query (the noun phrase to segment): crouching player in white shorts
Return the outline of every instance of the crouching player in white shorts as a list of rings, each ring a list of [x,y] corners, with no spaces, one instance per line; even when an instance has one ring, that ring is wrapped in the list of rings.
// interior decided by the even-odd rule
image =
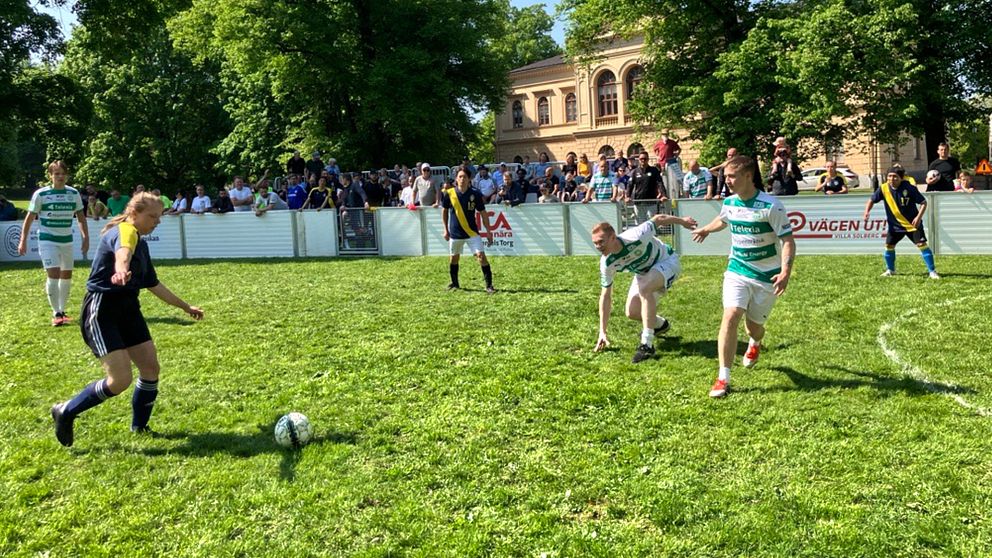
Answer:
[[[725,167],[726,180],[734,195],[725,199],[720,214],[710,224],[692,232],[695,242],[703,242],[709,234],[730,226],[732,247],[727,270],[724,275],[723,294],[724,312],[718,342],[720,368],[717,379],[710,392],[710,397],[723,397],[729,389],[731,367],[735,357],[740,319],[745,316],[745,326],[750,338],[742,363],[745,367],[752,367],[757,361],[765,331],[764,325],[778,296],[783,294],[790,279],[795,251],[795,244],[790,223],[783,205],[776,197],[757,190],[753,182],[755,162],[747,157],[739,156],[730,160]]]
[[[678,276],[681,270],[678,256],[670,247],[655,236],[660,226],[667,224],[678,224],[691,229],[697,225],[693,219],[659,214],[638,226],[628,229],[617,235],[613,226],[605,222],[597,224],[592,231],[592,242],[602,255],[600,263],[601,283],[602,288],[599,303],[600,326],[598,339],[594,351],[599,351],[610,345],[607,335],[607,327],[612,305],[612,285],[617,271],[629,271],[635,275],[628,292],[626,307],[626,314],[629,319],[641,322],[643,327],[639,344],[632,359],[635,364],[651,357],[656,353],[653,344],[655,335],[666,332],[671,327],[667,319],[656,315],[658,298],[666,293]]]

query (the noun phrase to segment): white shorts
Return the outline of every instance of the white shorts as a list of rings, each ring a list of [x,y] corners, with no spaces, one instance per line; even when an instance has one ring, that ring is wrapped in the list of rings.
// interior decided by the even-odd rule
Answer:
[[[748,279],[735,273],[725,272],[723,287],[723,308],[740,308],[745,309],[747,319],[758,324],[764,324],[771,312],[777,298],[771,285]]]
[[[74,269],[73,248],[73,244],[69,243],[65,244],[48,242],[39,242],[39,255],[45,269],[58,268],[64,271],[70,271]]]
[[[482,236],[475,236],[467,239],[457,239],[451,238],[449,241],[449,254],[452,255],[461,254],[464,246],[467,243],[473,254],[484,253]]]
[[[653,293],[643,292],[641,289],[654,282],[660,276],[665,277],[665,289],[661,291],[663,295],[670,288],[677,278],[681,271],[680,262],[677,255],[675,254],[658,262],[647,272],[642,274],[635,274],[628,293],[628,300],[642,294],[647,295]]]

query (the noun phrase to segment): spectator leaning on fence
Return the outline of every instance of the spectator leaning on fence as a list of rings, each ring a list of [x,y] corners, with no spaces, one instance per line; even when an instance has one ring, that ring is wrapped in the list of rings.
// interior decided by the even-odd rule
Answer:
[[[204,186],[200,185],[195,186],[196,195],[190,204],[190,213],[195,214],[203,214],[211,211],[212,205],[210,198],[206,195]]]
[[[424,207],[438,207],[438,187],[435,185],[431,176],[431,166],[427,163],[422,163],[420,167],[421,174],[414,180],[414,204]]]
[[[927,192],[933,192],[954,191],[954,180],[962,168],[958,159],[949,156],[949,145],[945,142],[941,142],[937,147],[938,158],[931,162],[927,171],[938,171],[938,176],[934,177],[928,172],[927,177]]]
[[[609,173],[609,167],[605,163],[605,156],[601,156],[600,164],[597,172],[594,176],[592,180],[583,203],[587,203],[591,201],[610,201],[616,199],[615,187]]]
[[[401,205],[405,207],[414,207],[414,190],[411,184],[409,176],[400,180],[403,187],[399,197]]]
[[[705,198],[709,191],[709,187],[712,180],[712,176],[708,168],[700,166],[698,160],[695,159],[690,162],[689,171],[684,177],[682,186],[685,197],[692,198]]]
[[[269,191],[268,181],[263,179],[258,186],[258,197],[255,203],[255,216],[261,216],[272,210],[288,210],[288,205],[275,193]]]
[[[954,187],[955,191],[970,193],[974,193],[974,187],[972,187],[972,176],[966,171],[961,170],[958,174],[958,179],[954,181]]]
[[[245,185],[241,176],[235,176],[233,179],[233,188],[228,192],[233,206],[236,212],[245,212],[252,211],[252,207],[254,203],[254,195],[249,187]]]
[[[97,220],[109,217],[109,208],[94,195],[88,197],[86,208],[87,212],[87,216],[95,220]]]
[[[827,161],[826,166],[826,171],[818,177],[818,183],[814,190],[818,192],[821,191],[826,195],[848,194],[847,179],[840,172],[836,171],[836,163],[833,161]]]
[[[171,207],[162,214],[166,215],[178,215],[189,212],[189,203],[185,191],[181,190],[177,190],[176,198]]]
[[[230,196],[226,187],[221,187],[218,192],[218,196],[212,206],[212,212],[221,214],[225,213],[234,212],[234,207]]]
[[[490,177],[487,167],[481,164],[478,168],[478,173],[473,179],[473,187],[479,190],[483,198],[484,203],[493,203],[496,193],[497,186],[494,177]]]

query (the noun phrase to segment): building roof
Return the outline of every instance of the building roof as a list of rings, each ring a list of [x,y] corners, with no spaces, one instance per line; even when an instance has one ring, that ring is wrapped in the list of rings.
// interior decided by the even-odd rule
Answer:
[[[514,73],[532,70],[552,67],[561,65],[565,65],[564,55],[557,55],[552,57],[529,64],[512,70],[510,73]]]

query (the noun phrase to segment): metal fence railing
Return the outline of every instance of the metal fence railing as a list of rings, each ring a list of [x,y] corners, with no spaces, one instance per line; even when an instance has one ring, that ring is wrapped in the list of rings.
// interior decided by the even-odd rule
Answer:
[[[343,255],[377,255],[379,251],[376,232],[375,215],[373,211],[360,208],[345,208],[340,212],[338,238],[338,252]]]

